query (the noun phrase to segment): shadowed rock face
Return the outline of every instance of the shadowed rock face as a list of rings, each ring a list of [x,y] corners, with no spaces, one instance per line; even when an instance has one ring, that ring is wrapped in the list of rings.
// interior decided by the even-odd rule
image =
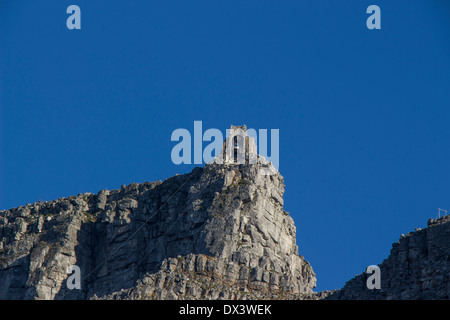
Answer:
[[[389,257],[380,264],[381,290],[369,290],[366,285],[367,278],[371,275],[363,273],[348,281],[342,289],[336,291],[326,298],[334,300],[355,299],[378,299],[425,300],[450,299],[450,215],[435,220],[429,219],[427,228],[417,230],[401,237],[398,242],[393,244]]]
[[[281,174],[265,175],[260,171],[271,165],[258,163],[253,165],[209,164],[184,175],[178,175],[161,182],[134,184],[112,191],[102,190],[97,195],[88,193],[44,203],[40,202],[0,212],[0,299],[87,299],[94,298],[197,299],[277,297],[291,294],[308,297],[317,283],[310,264],[300,256],[295,241],[295,228],[293,220],[283,209],[284,182]],[[68,265],[77,265],[81,268],[82,290],[68,290],[66,285]]]

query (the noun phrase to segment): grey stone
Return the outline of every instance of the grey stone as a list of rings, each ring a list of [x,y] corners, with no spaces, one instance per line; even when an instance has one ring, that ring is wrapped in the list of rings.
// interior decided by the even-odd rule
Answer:
[[[450,214],[437,219],[429,219],[427,228],[423,229],[418,228],[413,232],[401,236],[398,242],[393,244],[389,257],[379,264],[381,279],[381,289],[368,289],[366,285],[368,275],[363,272],[347,282],[344,287],[329,294],[325,299],[336,300],[385,300],[427,300],[450,299],[450,264],[448,263],[450,254]]]
[[[247,295],[235,293],[236,285],[245,292],[257,287],[263,295],[289,290],[290,294],[312,293],[317,279],[309,263],[297,253],[294,221],[284,212],[282,198],[284,191],[283,177],[277,172],[272,176],[264,175],[262,171],[267,165],[260,162],[256,164],[208,164],[203,168],[195,168],[191,173],[175,176],[160,182],[124,185],[118,190],[102,190],[96,195],[88,193],[46,202],[40,202],[15,209],[0,212],[0,299],[81,299],[100,298],[129,299],[134,298],[157,299],[216,299],[228,297],[251,298]],[[66,284],[68,267],[73,264],[80,267],[83,281],[81,290],[68,291]],[[272,268],[290,273],[285,284],[277,288],[268,286],[273,277],[269,272]]]

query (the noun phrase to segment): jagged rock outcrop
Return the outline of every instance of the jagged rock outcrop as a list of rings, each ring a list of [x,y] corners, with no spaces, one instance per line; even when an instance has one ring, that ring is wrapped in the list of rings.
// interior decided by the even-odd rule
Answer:
[[[450,299],[450,214],[439,219],[429,219],[427,228],[408,233],[406,236],[402,235],[398,242],[393,244],[389,257],[379,265],[381,278],[381,289],[368,289],[366,283],[369,276],[364,272],[346,283],[343,288],[332,293],[327,299],[369,300],[374,299],[379,300],[383,299],[394,300],[425,300]]]
[[[327,296],[330,292],[309,292],[305,293],[277,290],[266,290],[266,286],[256,279],[258,271],[245,270],[241,268],[237,280],[230,274],[224,276],[220,269],[221,260],[210,256],[190,254],[186,256],[166,259],[162,263],[161,269],[156,273],[150,273],[141,278],[132,288],[123,290],[101,297],[94,296],[93,299],[121,300],[176,299],[241,300],[272,299],[305,300],[320,300]],[[233,263],[228,265],[236,271],[236,267]]]
[[[198,299],[270,297],[291,295],[314,298],[315,275],[309,263],[299,254],[295,239],[296,230],[293,220],[283,209],[284,178],[278,173],[267,175],[265,170],[272,165],[259,162],[255,164],[208,164],[203,168],[196,168],[190,173],[151,183],[132,184],[113,191],[103,190],[96,194],[87,193],[47,202],[40,202],[0,212],[0,299],[66,299],[115,298],[125,296],[138,299]],[[70,264],[80,267],[82,282],[81,289],[68,290],[66,284]]]
[[[257,154],[253,139],[246,136],[246,126],[238,126],[224,143],[223,163],[214,161],[187,174],[174,176],[163,181],[130,184],[114,191],[103,190],[95,194],[88,193],[46,202],[39,202],[0,212],[0,299],[334,299],[450,299],[450,216],[430,220],[426,229],[409,233],[393,245],[390,256],[379,265],[381,272],[381,289],[368,289],[366,283],[368,276],[365,272],[348,281],[342,290],[313,292],[316,280],[312,267],[297,251],[295,222],[283,208],[284,179],[271,164]],[[78,266],[81,274],[81,289],[69,289],[67,285],[69,266]]]

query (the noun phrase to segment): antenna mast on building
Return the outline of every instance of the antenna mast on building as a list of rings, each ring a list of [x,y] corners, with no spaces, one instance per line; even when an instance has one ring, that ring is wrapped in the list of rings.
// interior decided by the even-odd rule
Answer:
[[[446,212],[448,211],[440,208],[438,208],[438,215],[440,219],[441,215],[441,212],[445,213],[442,215],[447,215],[448,212]]]

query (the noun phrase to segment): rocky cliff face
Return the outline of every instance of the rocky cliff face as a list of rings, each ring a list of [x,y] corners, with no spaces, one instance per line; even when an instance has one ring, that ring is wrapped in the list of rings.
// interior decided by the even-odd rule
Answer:
[[[439,299],[450,299],[450,214],[439,219],[428,221],[428,227],[424,229],[418,229],[400,238],[398,242],[393,244],[389,257],[380,264],[381,286],[380,290],[375,289],[369,290],[366,285],[367,278],[371,275],[363,273],[348,281],[342,289],[336,291],[327,298],[330,299],[400,299],[404,300]]]
[[[0,212],[0,299],[281,299],[450,299],[450,216],[429,221],[426,229],[407,234],[394,244],[389,257],[381,263],[381,290],[369,290],[366,285],[368,275],[363,273],[350,280],[340,291],[313,293],[316,282],[315,275],[309,263],[297,251],[294,220],[283,209],[284,179],[273,166],[257,154],[253,139],[246,136],[246,126],[232,126],[229,138],[224,143],[223,162],[212,162],[187,174],[177,175],[162,182],[132,184],[113,191],[103,190],[96,194],[87,193],[47,202],[40,202]],[[81,274],[81,288],[70,290],[67,285],[69,266],[77,266]]]
[[[104,190],[96,194],[88,193],[47,202],[40,202],[0,212],[0,299],[88,299],[93,298],[120,299],[219,299],[294,296],[299,297],[311,295],[316,282],[315,275],[309,263],[299,254],[295,239],[296,230],[292,218],[283,209],[284,182],[281,174],[265,175],[260,172],[271,164],[217,164],[211,163],[188,174],[175,176],[164,181],[129,185],[113,191]],[[81,268],[82,289],[67,290],[66,281],[70,264]]]

